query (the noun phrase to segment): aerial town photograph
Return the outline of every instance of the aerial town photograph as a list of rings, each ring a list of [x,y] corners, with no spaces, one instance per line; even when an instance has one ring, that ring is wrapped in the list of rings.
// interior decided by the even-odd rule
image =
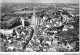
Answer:
[[[0,17],[1,15],[0,20],[0,52],[79,52],[79,3],[1,3],[1,7],[0,8],[1,10]]]

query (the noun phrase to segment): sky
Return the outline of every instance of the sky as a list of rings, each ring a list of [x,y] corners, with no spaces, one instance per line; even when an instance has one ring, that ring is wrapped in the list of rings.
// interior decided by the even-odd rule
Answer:
[[[2,4],[3,3],[79,3],[79,0],[0,0]]]

